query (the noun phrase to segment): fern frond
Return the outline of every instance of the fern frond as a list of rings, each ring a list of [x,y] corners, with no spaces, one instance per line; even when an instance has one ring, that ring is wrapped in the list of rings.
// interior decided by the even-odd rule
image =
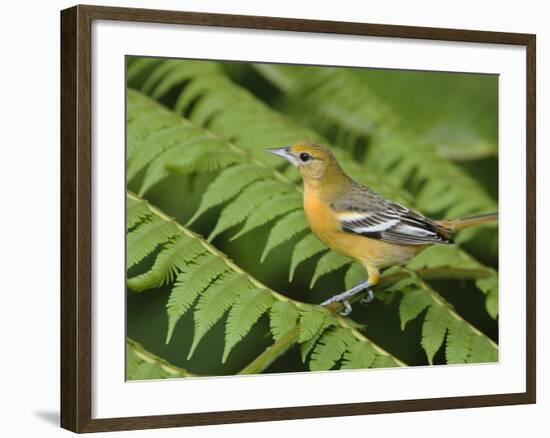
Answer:
[[[410,71],[405,75],[395,70],[363,69],[353,69],[352,74],[356,75],[378,98],[383,100],[397,116],[402,126],[424,141],[435,145],[439,156],[459,161],[480,159],[497,155],[498,117],[498,78],[492,75],[461,74],[421,71]]]
[[[140,78],[142,82],[149,74],[152,69],[162,61],[161,59],[148,57],[127,57],[126,79],[127,83],[131,83]]]
[[[316,266],[315,271],[310,283],[310,289],[313,288],[317,281],[320,277],[343,267],[352,263],[354,261],[348,257],[339,254],[335,252],[330,251],[322,256],[319,260]]]
[[[260,167],[255,164],[239,164],[228,168],[222,171],[210,184],[201,198],[201,202],[197,210],[188,223],[188,225],[192,223],[205,212],[211,208],[219,205],[233,198],[246,187],[252,183],[267,176],[268,172],[267,169]]]
[[[345,286],[346,290],[351,288],[368,278],[368,275],[364,267],[360,263],[354,262],[346,272],[345,277]]]
[[[329,313],[324,309],[309,305],[301,308],[300,311],[300,325],[299,342],[303,343],[311,339],[320,331],[329,315]]]
[[[448,340],[445,352],[447,363],[454,364],[467,363],[471,348],[471,341],[474,334],[462,320],[456,320],[451,323],[448,329]]]
[[[126,211],[126,216],[127,230],[129,230],[142,221],[149,218],[152,215],[145,203],[131,199],[132,198],[127,198]]]
[[[280,341],[300,343],[304,360],[316,345],[318,340],[328,326],[340,327],[350,333],[357,341],[370,343],[380,354],[389,356],[392,362],[398,365],[405,365],[377,346],[356,330],[356,324],[352,321],[333,314],[323,307],[306,304],[286,297],[271,290],[236,265],[223,254],[196,234],[176,222],[160,210],[133,194],[127,193],[128,201],[143,203],[147,208],[152,222],[160,221],[173,226],[178,230],[178,236],[182,235],[201,245],[204,251],[193,245],[194,249],[184,262],[177,257],[171,258],[161,253],[165,251],[173,252],[172,246],[178,239],[167,245],[157,256],[172,260],[172,266],[169,262],[162,268],[173,272],[180,271],[167,303],[167,310],[169,321],[167,340],[171,337],[176,322],[196,303],[194,315],[196,331],[190,354],[195,350],[199,341],[222,316],[229,309],[229,316],[226,325],[226,343],[224,353],[224,359],[239,341],[245,337],[259,317],[279,302],[290,302],[300,313],[296,338],[281,335],[285,326],[290,326],[292,311],[288,314],[276,316],[277,310],[272,315],[273,337],[279,337]],[[141,278],[160,278],[159,274],[145,272]],[[273,352],[284,352],[288,348],[273,348]],[[263,363],[271,363],[272,359],[267,358]]]
[[[498,346],[485,335],[457,314],[453,307],[448,303],[436,292],[418,278],[414,279],[409,278],[400,306],[401,328],[404,329],[407,322],[415,318],[427,308],[423,323],[421,344],[425,351],[429,362],[431,365],[435,353],[440,349],[447,333],[446,347],[447,359],[455,361],[465,357],[464,349],[468,346],[467,336],[476,336],[485,339],[483,344],[489,351],[480,354],[484,354],[488,357],[493,357],[498,354]],[[470,363],[470,356],[467,355],[466,363]],[[465,334],[466,330],[470,335]]]
[[[141,291],[162,286],[173,282],[177,273],[185,269],[186,265],[206,251],[204,247],[196,240],[184,235],[179,235],[177,238],[165,246],[157,256],[153,266],[146,272],[127,280],[127,286],[134,291]]]
[[[201,295],[195,308],[194,316],[195,330],[193,342],[188,355],[188,360],[192,356],[200,341],[204,336],[222,317],[231,306],[239,295],[244,292],[252,289],[252,285],[245,275],[236,272],[232,272],[224,275],[216,281]]]
[[[496,318],[498,314],[498,273],[493,269],[485,266],[478,262],[471,256],[457,247],[453,246],[439,246],[435,245],[423,251],[407,264],[408,269],[417,270],[428,268],[444,268],[467,269],[473,269],[485,272],[486,276],[475,281],[475,283],[479,290],[486,295],[486,307],[487,311],[491,317]]]
[[[171,172],[181,174],[208,172],[215,170],[225,166],[239,162],[243,157],[236,153],[226,149],[222,143],[211,139],[207,140],[198,139],[200,140],[193,140],[187,143],[180,143],[175,147],[161,153],[153,160],[147,168],[139,193],[141,196],[145,193],[153,186],[168,176]]]
[[[344,354],[343,359],[342,369],[361,369],[370,368],[373,364],[377,356],[376,350],[370,345],[364,342],[356,342],[350,346]]]
[[[352,346],[353,344],[358,342],[350,331],[342,328],[337,327],[331,329],[322,336],[317,343],[311,355],[311,359],[309,363],[311,371],[326,370],[331,369],[342,356],[346,350]]]
[[[127,172],[127,177],[128,181],[134,178],[137,174],[154,160],[159,155],[175,147],[209,140],[208,136],[197,130],[187,123],[174,119],[170,125],[150,136],[134,149],[134,154],[128,159]],[[167,110],[156,110],[152,104],[149,108],[155,112],[163,112]],[[132,126],[128,126],[128,135],[132,135]]]
[[[252,212],[239,232],[230,239],[234,240],[251,231],[285,214],[301,208],[301,200],[298,193],[288,193],[290,194],[274,197],[276,198],[269,199]]]
[[[289,301],[278,301],[271,307],[270,316],[270,321],[271,333],[276,341],[286,334],[290,330],[296,326],[299,318],[299,312],[295,305]]]
[[[243,190],[239,196],[223,210],[217,223],[214,229],[209,235],[208,240],[212,241],[216,236],[242,222],[260,205],[267,199],[275,196],[284,194],[293,188],[288,185],[282,185],[277,181],[268,179],[255,182]]]
[[[426,352],[429,363],[433,365],[433,358],[435,354],[439,349],[443,343],[450,321],[450,317],[443,307],[438,305],[433,304],[428,309],[422,329],[422,339],[421,344]]]
[[[175,366],[169,363],[163,359],[144,349],[140,344],[129,338],[126,338],[126,380],[145,380],[154,379],[175,378],[190,377],[194,375],[186,370]]]
[[[473,335],[471,341],[471,346],[470,353],[467,360],[467,363],[489,363],[498,361],[498,349],[495,349],[491,343],[488,339],[478,332]]]
[[[299,233],[309,228],[303,211],[299,210],[290,213],[286,215],[281,219],[278,220],[271,230],[268,239],[261,257],[260,261],[263,262],[267,256],[273,249],[287,241]]]
[[[190,308],[198,296],[202,292],[216,279],[228,270],[227,265],[223,259],[215,255],[210,254],[199,257],[195,264],[191,264],[187,265],[185,270],[177,276],[176,283],[170,294],[166,307],[169,321],[166,342],[167,344],[170,340],[175,326],[178,321]]]
[[[137,264],[156,249],[160,245],[167,242],[172,238],[179,234],[177,227],[173,224],[158,219],[154,219],[149,222],[144,223],[138,227],[131,233],[127,237],[127,269]]]
[[[499,305],[498,282],[498,273],[495,271],[491,271],[491,275],[485,278],[478,279],[476,282],[476,286],[486,295],[485,305],[488,313],[493,319],[497,318],[499,311]]]
[[[404,330],[407,323],[415,318],[432,303],[432,301],[429,296],[424,290],[419,288],[405,292],[400,304],[399,309],[401,324],[401,330]]]
[[[225,347],[222,358],[222,363],[225,363],[226,359],[233,348],[250,330],[254,324],[271,306],[274,302],[274,297],[264,289],[258,288],[247,292],[239,296],[230,310],[227,321],[226,330],[226,340]]]
[[[192,122],[206,127],[220,136],[251,152],[257,158],[275,168],[281,167],[281,160],[277,157],[265,153],[266,148],[292,144],[305,139],[316,141],[331,147],[338,160],[351,176],[366,185],[393,199],[410,204],[411,199],[404,189],[397,190],[385,182],[385,175],[381,174],[375,175],[376,167],[367,172],[346,152],[330,146],[329,142],[313,130],[307,129],[295,124],[292,120],[273,110],[245,89],[234,83],[220,71],[216,72],[208,62],[202,62],[203,71],[193,61],[179,60],[181,70],[189,70],[189,78],[181,84],[181,93],[174,107],[175,111],[180,114],[184,113]],[[292,177],[297,177],[294,171]]]
[[[379,354],[378,353],[371,367],[372,368],[391,368],[400,366],[393,358],[387,355]]]
[[[296,269],[301,263],[322,252],[326,252],[328,249],[312,232],[301,239],[296,245],[292,254],[289,272],[289,281],[292,281]]]

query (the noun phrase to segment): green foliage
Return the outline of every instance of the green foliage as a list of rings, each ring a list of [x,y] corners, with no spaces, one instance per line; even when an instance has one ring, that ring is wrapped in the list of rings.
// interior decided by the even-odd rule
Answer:
[[[290,341],[301,343],[303,348],[313,352],[309,365],[312,370],[321,368],[326,365],[329,369],[345,351],[352,338],[356,342],[374,344],[354,329],[352,323],[321,308],[287,298],[273,291],[239,268],[225,255],[194,233],[135,195],[128,193],[128,203],[136,206],[140,204],[143,217],[148,220],[145,224],[163,222],[165,226],[175,230],[174,241],[166,242],[161,235],[147,247],[149,251],[143,257],[152,254],[158,247],[162,247],[149,270],[128,280],[128,287],[137,291],[156,286],[160,280],[170,283],[169,279],[177,275],[166,304],[168,323],[166,342],[170,342],[177,322],[189,311],[193,310],[195,333],[188,357],[192,356],[199,342],[227,312],[225,331],[225,343],[222,359],[224,364],[234,347],[246,337],[263,314],[270,313],[270,331],[275,342],[299,324],[299,338]],[[396,365],[401,363],[379,347],[381,354],[390,357],[386,360]],[[329,325],[340,328],[329,336],[322,333]],[[331,350],[330,345],[337,345],[341,352],[337,359]],[[143,225],[128,233],[128,240],[135,233],[139,233]],[[174,246],[179,246],[178,255],[174,256]]]
[[[351,149],[361,137],[369,146],[362,159],[368,170],[381,172],[387,180],[414,192],[417,207],[427,214],[451,217],[496,211],[497,205],[480,184],[460,167],[439,155],[434,145],[414,135],[403,127],[396,113],[369,88],[368,81],[363,81],[353,72],[346,69],[322,67],[300,67],[277,64],[255,64],[254,67],[284,93],[288,101],[286,105],[295,108],[295,113],[302,122],[323,132],[333,133],[332,141]],[[465,233],[461,239],[473,239],[476,233]],[[492,238],[495,242],[498,238],[495,231]]]
[[[318,141],[332,149],[345,170],[357,180],[388,197],[429,214],[449,216],[497,210],[497,204],[478,181],[452,159],[495,155],[485,130],[476,128],[477,144],[468,149],[467,142],[449,143],[455,136],[450,130],[442,147],[431,143],[427,118],[422,129],[398,122],[405,105],[383,93],[383,80],[376,85],[358,71],[265,65],[241,68],[241,75],[259,80],[258,72],[278,88],[277,101],[266,98],[257,88],[235,83],[223,64],[210,62],[130,58],[127,71],[127,184],[132,191],[127,196],[127,256],[129,293],[145,291],[166,293],[166,347],[177,344],[177,362],[186,368],[202,359],[201,344],[209,344],[211,361],[219,363],[217,374],[232,374],[245,364],[245,349],[234,348],[245,342],[257,357],[249,369],[262,373],[297,343],[304,366],[311,370],[371,368],[401,366],[406,364],[384,348],[386,339],[373,343],[368,327],[317,305],[306,304],[295,297],[306,297],[314,303],[322,301],[320,295],[302,294],[307,288],[336,293],[367,278],[363,266],[331,251],[310,231],[301,207],[301,182],[296,170],[264,150],[304,140]],[[461,247],[433,247],[422,252],[404,268],[393,268],[383,275],[376,292],[376,312],[383,312],[391,325],[391,298],[402,297],[398,307],[403,336],[423,351],[422,363],[470,363],[498,361],[498,345],[462,316],[430,280],[466,278],[469,293],[483,294],[488,321],[498,318],[498,272],[474,259]],[[154,359],[143,362],[137,378],[165,378]],[[269,287],[280,272],[288,270],[289,283],[276,283],[284,295]],[[459,242],[472,242],[476,233],[459,233]],[[422,334],[418,338],[410,328],[417,319]],[[135,371],[137,361],[133,355],[127,363]],[[173,181],[184,181],[185,187],[173,186]],[[443,127],[443,115],[436,123]]]
[[[148,380],[155,379],[176,378],[189,377],[194,375],[184,369],[173,366],[161,358],[144,349],[140,344],[127,337],[126,344],[126,380]]]
[[[270,316],[270,323],[271,331],[275,340],[279,340],[284,335],[296,326],[298,322],[299,314],[297,307],[291,301],[281,301],[274,304],[271,309]]]

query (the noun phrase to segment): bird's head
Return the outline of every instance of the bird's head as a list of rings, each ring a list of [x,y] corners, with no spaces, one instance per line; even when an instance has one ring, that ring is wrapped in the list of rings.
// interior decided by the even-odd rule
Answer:
[[[286,159],[298,169],[302,176],[306,184],[315,184],[329,178],[341,177],[339,175],[344,175],[336,159],[330,150],[320,145],[308,142],[300,142],[291,146],[279,148],[268,149],[268,151]]]

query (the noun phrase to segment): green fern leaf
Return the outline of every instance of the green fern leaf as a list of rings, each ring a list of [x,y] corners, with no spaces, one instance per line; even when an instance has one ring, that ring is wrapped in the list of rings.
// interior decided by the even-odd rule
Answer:
[[[162,75],[162,77],[154,88],[150,93],[154,99],[158,100],[175,87],[198,75],[202,75],[219,71],[216,64],[212,63],[206,63],[203,61],[188,61],[185,66],[182,66],[181,62],[177,59],[175,68],[170,69]]]
[[[496,362],[499,360],[498,355],[498,349],[494,348],[486,337],[476,334],[471,338],[471,347],[470,354],[467,361],[469,363],[487,363]]]
[[[334,322],[327,318],[323,323],[318,332],[311,338],[306,341],[300,345],[300,350],[302,362],[306,364],[308,357],[313,350],[317,343],[321,337],[329,327],[335,325]]]
[[[150,219],[151,213],[146,204],[143,202],[127,198],[126,220],[127,224],[127,230],[131,229],[136,225],[145,219]]]
[[[358,342],[350,330],[339,327],[336,327],[325,333],[317,343],[311,355],[309,366],[311,371],[330,370],[342,356],[347,349],[351,347],[354,343]]]
[[[493,319],[497,318],[499,309],[498,292],[498,272],[492,271],[491,275],[485,278],[478,279],[476,282],[476,286],[486,295],[486,299],[485,303],[487,312]]]
[[[246,222],[239,232],[230,239],[234,240],[249,232],[271,221],[284,214],[295,210],[301,208],[301,201],[300,196],[296,193],[291,193],[289,194],[270,199],[266,202],[258,207],[248,218]]]
[[[147,140],[143,141],[132,157],[128,160],[127,171],[127,181],[132,180],[136,174],[146,167],[156,158],[160,155],[176,147],[180,147],[202,141],[206,142],[209,140],[207,136],[186,122],[174,120],[171,125],[150,136]],[[154,110],[153,105],[150,110]]]
[[[233,304],[239,295],[248,292],[252,287],[245,275],[236,272],[232,272],[222,276],[201,295],[195,308],[194,315],[194,319],[195,331],[192,345],[189,352],[187,359],[190,359],[199,343],[206,333],[221,319],[224,314]]]
[[[432,365],[434,356],[441,346],[445,337],[448,328],[451,322],[449,313],[441,306],[433,303],[428,309],[422,329],[422,339],[421,344],[425,351],[430,365]]]
[[[376,351],[368,342],[356,342],[344,353],[342,369],[361,369],[370,368],[375,360],[377,355]]]
[[[424,250],[408,263],[407,266],[410,269],[417,270],[425,268],[431,268],[446,267],[466,269],[475,269],[480,267],[480,264],[457,247],[453,246],[434,245]]]
[[[414,319],[427,307],[433,303],[432,299],[426,291],[422,289],[416,289],[405,292],[400,304],[399,311],[401,323],[401,330],[405,330],[406,323]]]
[[[269,180],[258,181],[253,183],[244,190],[234,201],[224,208],[214,229],[209,235],[208,240],[211,241],[217,236],[223,232],[242,222],[260,205],[267,199],[282,194],[291,190],[291,186],[282,185],[277,181],[269,179]]]
[[[212,166],[219,165],[215,157],[219,154],[222,158],[222,162],[225,157],[223,151],[224,146],[219,142],[211,139],[207,140],[199,139],[179,144],[176,146],[157,155],[147,168],[144,178],[139,191],[140,196],[147,192],[150,188],[165,178],[169,176],[170,172],[174,172],[174,163],[178,163],[178,173],[184,174],[196,172],[208,171],[210,166],[209,161],[209,157],[213,163]]]
[[[317,281],[320,277],[338,269],[344,266],[351,264],[352,260],[348,257],[344,256],[332,251],[330,251],[322,256],[317,263],[315,271],[310,283],[310,289],[313,288]]]
[[[273,296],[264,289],[253,289],[240,295],[231,309],[228,316],[226,327],[226,339],[225,346],[222,358],[222,363],[225,363],[226,359],[233,348],[239,341],[243,339],[262,315],[270,308],[274,301]]]
[[[288,301],[279,301],[272,306],[270,313],[270,322],[271,332],[275,341],[279,340],[283,336],[289,331],[295,327],[298,321],[299,313],[295,305]]]
[[[142,57],[133,57],[128,59],[126,71],[126,79],[127,83],[131,83],[137,80],[140,76],[145,77],[144,72],[148,72],[162,61],[156,58]]]
[[[345,279],[345,289],[349,289],[355,286],[366,279],[367,279],[368,275],[364,267],[360,263],[354,262],[346,272]]]
[[[273,227],[270,233],[265,247],[260,260],[262,263],[269,253],[276,247],[289,240],[297,234],[307,229],[308,225],[304,214],[302,210],[295,211],[288,214],[278,221]]]
[[[305,306],[300,309],[300,329],[298,341],[301,345],[300,346],[302,362],[305,363],[309,355],[326,329],[335,324],[335,320],[331,318],[329,312],[324,309],[317,306]]]
[[[147,107],[144,109],[140,109],[139,113],[134,115],[135,118],[130,122],[127,123],[126,154],[128,162],[131,163],[132,159],[143,149],[143,144],[153,135],[161,132],[166,129],[172,128],[174,124],[179,122],[173,114],[169,114],[162,112],[154,111],[152,107]]]
[[[171,70],[178,68],[178,60],[168,59],[170,60],[164,60],[149,74],[141,88],[145,92],[149,94],[163,77],[167,75]]]
[[[127,269],[135,265],[156,249],[160,245],[167,242],[180,233],[177,227],[174,223],[156,219],[143,224],[127,235]]]
[[[292,253],[291,262],[289,273],[289,281],[292,281],[296,268],[303,262],[309,259],[319,253],[328,250],[328,249],[312,232],[300,240],[296,245]]]
[[[205,247],[197,240],[181,234],[178,238],[166,245],[164,249],[158,254],[154,263],[149,271],[127,280],[127,286],[134,291],[141,291],[162,286],[169,283],[173,282],[177,272],[185,269],[186,265],[200,255],[206,252]]]
[[[172,377],[187,377],[190,375],[185,369],[179,368],[169,363],[163,359],[146,350],[139,344],[127,337],[126,342],[126,379],[131,381],[134,380],[141,380],[162,379]]]
[[[319,332],[329,315],[328,311],[317,306],[305,306],[300,309],[300,331],[298,341],[299,343],[303,343],[311,339]]]
[[[205,290],[214,280],[227,271],[228,267],[223,259],[215,255],[206,255],[195,260],[195,264],[187,266],[185,271],[179,274],[175,285],[171,292],[166,306],[168,317],[168,327],[166,343],[170,341],[175,325],[179,320],[190,308],[199,294]]]
[[[188,223],[188,225],[192,223],[205,212],[213,207],[221,204],[233,198],[247,186],[256,181],[267,176],[268,170],[260,167],[254,164],[239,164],[222,171],[212,182],[208,187],[202,197],[199,207]]]
[[[206,150],[202,144],[203,148],[201,150],[193,151],[175,159],[173,163],[164,165],[166,168],[180,174],[186,174],[196,172],[213,172],[227,167],[234,164],[242,162],[245,158],[241,153],[234,151],[226,150],[222,147],[211,150]]]
[[[455,320],[450,324],[447,338],[446,351],[446,361],[450,364],[459,364],[467,362],[470,351],[473,333],[469,327],[461,320]]]
[[[372,368],[390,368],[397,367],[400,365],[395,361],[396,360],[388,355],[386,355],[378,354],[375,359],[371,367]]]

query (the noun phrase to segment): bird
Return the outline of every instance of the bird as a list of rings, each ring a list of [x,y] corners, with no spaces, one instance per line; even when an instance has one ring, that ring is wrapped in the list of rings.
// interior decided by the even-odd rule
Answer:
[[[303,207],[308,224],[312,231],[323,243],[336,252],[349,257],[360,263],[366,270],[367,278],[348,290],[337,294],[320,304],[326,306],[332,303],[341,303],[343,307],[341,314],[345,316],[350,314],[352,310],[349,300],[353,296],[366,290],[366,295],[361,299],[361,303],[368,304],[374,299],[373,287],[378,283],[381,269],[405,264],[424,249],[434,244],[449,245],[455,244],[453,238],[458,230],[498,220],[498,213],[482,214],[454,219],[442,220],[434,220],[395,201],[387,199],[369,188],[357,182],[346,174],[331,151],[327,147],[311,142],[304,141],[288,146],[266,150],[285,159],[297,168],[302,177],[304,187],[303,194]]]

